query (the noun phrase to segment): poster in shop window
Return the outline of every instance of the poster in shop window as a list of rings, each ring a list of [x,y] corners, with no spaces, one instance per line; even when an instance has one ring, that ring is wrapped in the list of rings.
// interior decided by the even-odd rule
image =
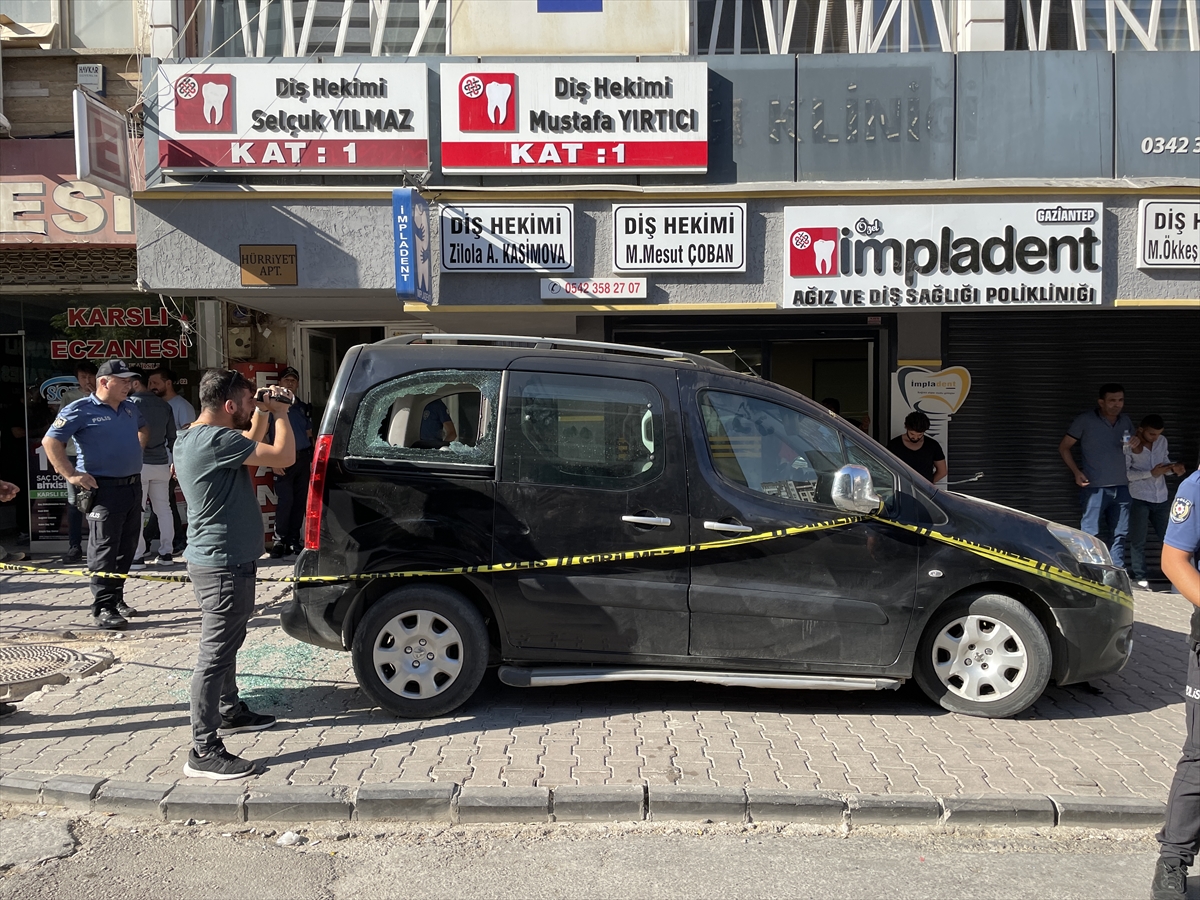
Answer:
[[[784,218],[784,288],[780,307],[810,311],[931,309],[962,310],[1098,306],[1102,301],[1104,241],[1103,204],[1068,201],[1031,203],[967,203],[786,207]]]

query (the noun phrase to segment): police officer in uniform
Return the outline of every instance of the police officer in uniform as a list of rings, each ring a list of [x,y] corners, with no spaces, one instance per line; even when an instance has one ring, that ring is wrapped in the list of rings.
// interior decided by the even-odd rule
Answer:
[[[114,359],[99,366],[95,393],[64,406],[41,442],[56,471],[78,490],[85,504],[89,524],[88,567],[93,573],[128,574],[136,548],[141,521],[141,474],[143,449],[149,437],[149,428],[137,405],[127,399],[134,373],[122,360]],[[97,627],[118,631],[127,627],[127,619],[137,613],[123,601],[124,579],[111,579],[96,575],[92,577],[93,613]],[[79,450],[73,464],[66,452],[66,444],[73,438]]]
[[[1160,856],[1155,869],[1152,891],[1153,900],[1183,900],[1186,896],[1187,871],[1200,851],[1200,570],[1196,567],[1200,559],[1200,469],[1183,481],[1172,504],[1161,556],[1161,568],[1181,595],[1193,605],[1188,656],[1188,666],[1185,690],[1186,736],[1169,795],[1164,827],[1157,836],[1160,846]]]

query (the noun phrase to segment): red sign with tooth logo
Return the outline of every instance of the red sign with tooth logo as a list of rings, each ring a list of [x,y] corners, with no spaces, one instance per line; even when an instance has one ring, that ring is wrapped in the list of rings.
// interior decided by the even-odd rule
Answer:
[[[327,63],[297,58],[240,64],[208,60],[196,63],[164,63],[159,67],[151,104],[157,107],[159,165],[164,172],[252,171],[292,173],[424,171],[429,166],[428,68],[419,62],[399,66],[383,62]]]
[[[708,71],[705,63],[668,61],[627,63],[598,60],[588,62],[444,64],[441,68],[441,165],[442,171],[480,174],[511,171],[601,173],[705,172],[708,164]]]
[[[837,249],[838,231],[837,227],[806,228],[793,230],[789,242],[790,272],[791,276],[810,277],[838,276],[839,272]]]
[[[459,129],[465,132],[512,131],[517,130],[516,107],[516,75],[511,73],[469,73],[460,80]]]
[[[233,78],[231,74],[209,74],[189,74],[175,80],[175,128],[182,132],[199,132],[230,133],[234,131],[233,103],[234,99]]]

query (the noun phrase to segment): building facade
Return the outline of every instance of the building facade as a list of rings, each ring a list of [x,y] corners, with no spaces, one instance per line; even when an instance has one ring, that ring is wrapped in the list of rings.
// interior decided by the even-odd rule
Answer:
[[[1074,486],[1055,449],[1071,417],[1092,405],[1099,382],[1124,382],[1130,415],[1163,414],[1178,458],[1193,466],[1200,452],[1194,400],[1200,389],[1193,348],[1200,335],[1200,28],[1192,0],[1150,4],[1055,0],[1017,4],[979,0],[655,0],[392,0],[146,3],[172,37],[142,59],[140,91],[146,187],[136,192],[138,286],[156,296],[215,299],[207,361],[290,362],[301,370],[304,395],[322,407],[341,356],[353,344],[411,331],[572,336],[698,351],[818,399],[837,399],[843,414],[885,442],[911,408],[929,412],[959,489],[1070,523],[1078,517]]]

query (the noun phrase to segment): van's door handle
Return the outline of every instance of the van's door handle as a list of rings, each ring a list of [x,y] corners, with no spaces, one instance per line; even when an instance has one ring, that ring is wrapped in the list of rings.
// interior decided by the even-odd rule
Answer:
[[[671,518],[652,516],[625,515],[621,517],[623,522],[643,526],[658,526],[667,527],[671,526],[672,522]]]
[[[728,523],[716,521],[705,521],[702,526],[707,530],[719,532],[736,533],[748,533],[753,531],[752,527],[744,525]]]

